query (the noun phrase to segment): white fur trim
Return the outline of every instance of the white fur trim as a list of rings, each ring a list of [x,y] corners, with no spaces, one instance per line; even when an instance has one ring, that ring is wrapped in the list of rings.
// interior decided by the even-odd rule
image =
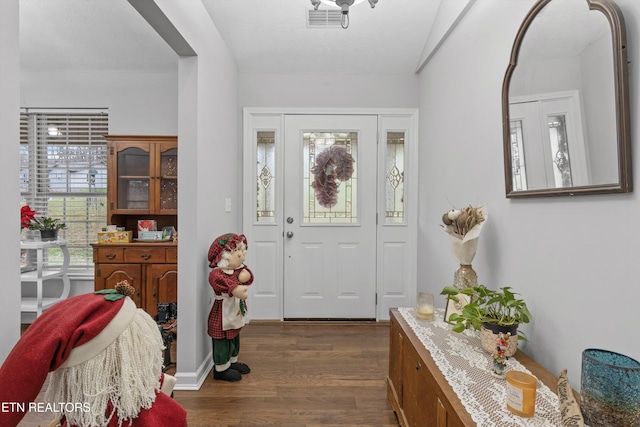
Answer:
[[[69,356],[59,368],[67,368],[81,364],[91,359],[101,352],[117,339],[120,335],[129,325],[135,316],[137,309],[136,305],[129,297],[125,297],[124,302],[120,310],[106,327],[95,337],[89,341],[77,347],[73,348]]]
[[[214,368],[217,372],[222,372],[226,370],[231,367],[231,363],[230,361],[222,365],[215,365]]]

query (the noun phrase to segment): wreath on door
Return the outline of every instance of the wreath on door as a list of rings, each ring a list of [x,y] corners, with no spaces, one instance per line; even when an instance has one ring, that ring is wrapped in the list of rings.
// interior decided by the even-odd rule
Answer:
[[[312,186],[316,193],[316,198],[319,204],[324,207],[329,208],[333,207],[337,202],[338,187],[341,181],[345,181],[351,178],[354,171],[353,165],[354,160],[344,147],[332,146],[316,155],[315,164],[311,171],[315,176]]]

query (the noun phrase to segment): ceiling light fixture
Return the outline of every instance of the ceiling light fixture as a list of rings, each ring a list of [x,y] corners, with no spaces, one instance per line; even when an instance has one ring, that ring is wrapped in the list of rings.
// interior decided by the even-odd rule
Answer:
[[[342,15],[341,24],[342,28],[344,29],[348,28],[349,24],[349,7],[355,3],[359,3],[364,0],[310,0],[315,10],[318,10],[319,5],[322,3],[328,4],[332,6],[336,6],[341,8]],[[373,9],[379,0],[367,0]]]

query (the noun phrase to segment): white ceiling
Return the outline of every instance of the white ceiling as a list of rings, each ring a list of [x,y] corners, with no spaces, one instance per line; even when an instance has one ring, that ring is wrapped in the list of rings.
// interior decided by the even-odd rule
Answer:
[[[310,0],[201,0],[236,58],[239,71],[245,73],[414,73],[441,0],[380,0],[373,10],[366,1],[351,7],[349,28],[308,28],[306,21],[307,10],[312,8]],[[20,34],[21,66],[23,70],[82,70],[161,71],[177,69],[177,56],[161,38],[126,0],[20,0]]]
[[[573,57],[580,54],[587,46],[604,36],[611,35],[610,25],[605,15],[599,11],[590,10],[588,4],[582,0],[549,2],[538,14],[528,29],[520,50],[520,55],[529,59]]]
[[[126,0],[19,0],[20,22],[20,39],[21,69],[28,71],[51,70],[73,70],[160,71],[177,69],[177,55]]]
[[[313,9],[309,0],[202,0],[205,6],[220,32],[235,55],[240,72],[249,73],[410,73],[415,72],[440,0],[380,0],[373,10],[366,1],[350,8],[350,28],[307,28],[307,9]],[[322,4],[320,8],[330,8]]]

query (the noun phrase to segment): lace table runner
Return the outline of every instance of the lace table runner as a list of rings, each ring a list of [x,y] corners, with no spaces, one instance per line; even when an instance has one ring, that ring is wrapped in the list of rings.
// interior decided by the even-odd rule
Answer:
[[[531,418],[518,417],[506,409],[506,379],[499,379],[491,375],[492,358],[480,345],[479,332],[468,330],[462,333],[452,333],[450,324],[444,321],[444,310],[438,309],[434,315],[434,319],[430,321],[418,319],[414,308],[398,308],[399,312],[431,355],[436,364],[466,409],[478,426],[486,427],[527,426],[562,426],[558,396],[540,381],[536,396],[535,416]],[[532,374],[516,360],[517,354],[507,360],[507,370],[517,370]]]

